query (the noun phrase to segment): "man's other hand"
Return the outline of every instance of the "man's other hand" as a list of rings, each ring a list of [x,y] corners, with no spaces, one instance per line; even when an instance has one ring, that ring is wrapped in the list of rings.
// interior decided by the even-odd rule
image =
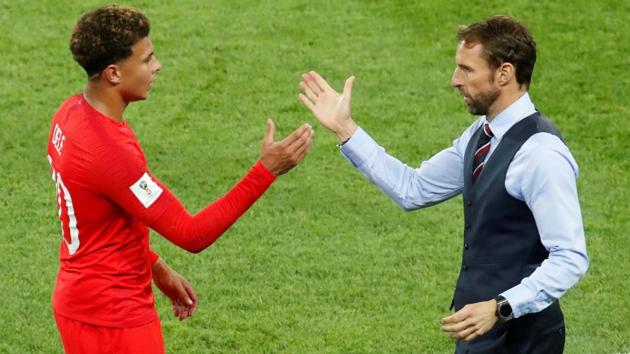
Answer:
[[[459,340],[470,341],[486,333],[494,326],[497,321],[497,317],[496,313],[497,307],[497,303],[494,299],[488,301],[465,305],[463,308],[450,316],[446,317],[441,320],[442,325],[441,328],[442,331],[448,333],[450,338]]]

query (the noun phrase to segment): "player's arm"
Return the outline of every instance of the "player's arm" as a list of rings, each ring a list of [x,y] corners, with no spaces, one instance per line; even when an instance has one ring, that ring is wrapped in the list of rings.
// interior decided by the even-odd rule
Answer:
[[[230,191],[210,204],[196,215],[191,215],[177,198],[165,187],[157,207],[165,206],[164,212],[148,225],[153,229],[178,246],[190,252],[197,253],[208,247],[215,241],[253,205],[258,198],[268,189],[277,177],[265,168],[262,162],[257,162],[242,180],[235,185]]]
[[[256,162],[244,178],[222,197],[210,204],[193,217],[168,189],[146,170],[146,165],[138,155],[116,146],[104,149],[92,171],[94,184],[97,191],[106,195],[126,211],[141,220],[173,243],[191,252],[199,252],[209,246],[251,206],[269,187],[278,175],[285,173],[295,166],[304,158],[312,143],[312,129],[306,124],[297,129],[286,138],[280,141],[274,141],[273,137],[275,129],[273,122],[269,119],[267,132],[263,141],[260,160]]]
[[[197,253],[208,247],[230,227],[269,187],[278,175],[286,173],[303,159],[312,142],[312,128],[305,124],[281,141],[276,142],[272,139],[276,130],[272,120],[268,120],[267,132],[263,140],[260,161],[256,163],[245,177],[225,195],[209,205],[195,216],[190,215],[174,195],[167,190],[163,200],[169,205],[165,210],[164,214],[149,225],[156,231],[164,236],[177,245],[191,252]]]

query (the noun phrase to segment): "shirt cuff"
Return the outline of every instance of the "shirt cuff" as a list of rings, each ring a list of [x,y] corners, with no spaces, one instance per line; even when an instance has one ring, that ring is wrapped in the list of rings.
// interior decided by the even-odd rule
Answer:
[[[354,134],[350,138],[347,142],[340,146],[340,150],[343,156],[351,162],[355,167],[359,167],[365,164],[369,157],[378,149],[379,145],[360,127],[358,127]]]
[[[536,298],[527,287],[522,284],[518,284],[520,285],[515,286],[500,294],[502,296],[508,301],[512,309],[514,316],[514,318],[518,318],[529,313],[534,312],[532,308],[532,299]]]

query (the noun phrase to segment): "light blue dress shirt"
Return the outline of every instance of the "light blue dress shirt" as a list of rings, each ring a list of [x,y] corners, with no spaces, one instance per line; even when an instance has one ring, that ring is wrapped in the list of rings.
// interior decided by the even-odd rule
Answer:
[[[549,257],[530,276],[525,278],[517,285],[501,294],[510,302],[515,318],[526,314],[538,312],[546,308],[580,280],[586,272],[589,262],[587,254],[580,207],[576,184],[579,168],[568,148],[557,136],[542,132],[530,137],[521,147],[509,165],[505,182],[506,191],[513,197],[526,203],[534,217],[543,246],[549,251]],[[516,123],[535,112],[535,107],[526,92],[519,99],[489,122],[485,116],[481,116],[456,139],[452,145],[421,164],[419,168],[412,168],[389,155],[360,127],[341,148],[342,154],[359,170],[402,208],[409,211],[434,205],[462,193],[464,185],[464,153],[471,137],[482,124],[488,122],[494,135],[491,141],[491,148],[486,160],[490,157],[507,131]]]

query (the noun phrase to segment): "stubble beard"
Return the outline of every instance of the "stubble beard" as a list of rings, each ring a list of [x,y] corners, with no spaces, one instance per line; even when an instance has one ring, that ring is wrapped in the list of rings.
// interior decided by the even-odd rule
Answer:
[[[494,88],[486,92],[480,93],[474,97],[470,96],[469,97],[470,102],[467,106],[469,112],[473,115],[479,116],[483,115],[487,115],[490,107],[496,100],[499,97],[500,93],[499,89]]]

